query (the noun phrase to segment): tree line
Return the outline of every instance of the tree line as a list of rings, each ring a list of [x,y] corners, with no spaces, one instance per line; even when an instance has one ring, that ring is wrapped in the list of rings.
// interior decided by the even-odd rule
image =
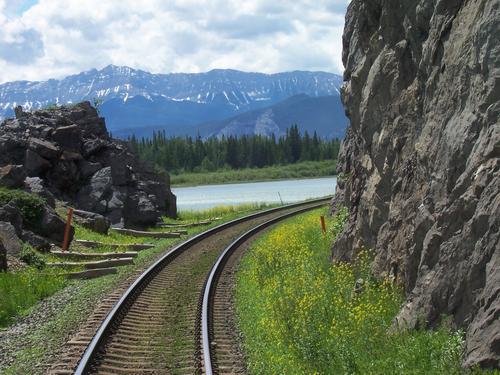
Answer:
[[[147,160],[172,173],[211,171],[226,168],[236,169],[247,168],[258,168],[280,164],[289,164],[301,161],[319,161],[336,159],[340,148],[340,139],[326,140],[319,137],[316,132],[311,136],[306,130],[302,135],[296,125],[286,130],[285,135],[277,137],[273,135],[269,136],[258,135],[230,136],[214,137],[203,139],[199,136],[195,137],[168,137],[164,131],[154,132],[152,138],[141,138],[140,140],[133,136],[129,140],[133,148],[143,160]]]

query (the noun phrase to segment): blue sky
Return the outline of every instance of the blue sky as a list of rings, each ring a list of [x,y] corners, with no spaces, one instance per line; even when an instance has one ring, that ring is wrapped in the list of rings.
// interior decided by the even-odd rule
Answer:
[[[198,0],[17,0],[0,0],[0,83],[16,80],[44,80],[50,78],[59,78],[94,68],[101,68],[109,64],[124,65],[156,73],[181,72],[201,72],[216,68],[227,68],[270,73],[294,70],[319,70],[341,73],[343,69],[341,61],[342,35],[345,13],[349,0]]]
[[[17,15],[21,15],[23,13],[28,10],[37,3],[37,0],[25,0],[27,1],[23,1],[22,4],[20,4],[16,11]]]

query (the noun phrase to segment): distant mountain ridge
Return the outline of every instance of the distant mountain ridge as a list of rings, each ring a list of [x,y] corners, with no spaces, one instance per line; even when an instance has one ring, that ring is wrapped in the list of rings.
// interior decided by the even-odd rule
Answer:
[[[344,112],[338,95],[314,98],[304,94],[300,94],[289,98],[272,106],[246,112],[227,119],[201,124],[196,128],[202,136],[239,135],[259,134],[268,136],[272,134],[284,134],[292,124],[300,124],[301,130],[307,130],[312,134],[314,130],[319,134],[328,138],[343,138],[347,125],[345,121],[334,123],[332,119],[342,119]]]
[[[129,128],[132,133],[146,127],[159,127],[180,132],[198,124],[223,120],[245,112],[271,106],[296,95],[305,94],[311,97],[338,96],[343,77],[331,73],[298,71],[272,74],[250,73],[233,70],[214,70],[204,73],[186,73],[154,74],[132,68],[110,65],[100,70],[95,69],[61,79],[39,82],[19,81],[0,84],[0,117],[12,116],[14,107],[19,104],[26,110],[37,109],[53,104],[64,104],[97,99],[101,101],[101,113],[105,116],[108,127],[113,133]]]

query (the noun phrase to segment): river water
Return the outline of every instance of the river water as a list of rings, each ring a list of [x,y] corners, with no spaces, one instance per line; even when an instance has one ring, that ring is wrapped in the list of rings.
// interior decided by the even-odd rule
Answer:
[[[262,182],[230,184],[172,188],[173,193],[177,196],[177,207],[179,211],[186,210],[201,210],[222,205],[235,205],[253,203],[291,203],[313,198],[317,198],[334,194],[337,181],[336,177],[328,177],[324,178],[286,180]]]

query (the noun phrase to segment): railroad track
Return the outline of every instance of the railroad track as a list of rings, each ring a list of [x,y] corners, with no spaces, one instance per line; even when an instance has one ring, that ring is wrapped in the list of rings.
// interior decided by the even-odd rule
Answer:
[[[226,223],[195,236],[171,250],[150,267],[131,285],[106,317],[90,343],[78,365],[75,374],[181,374],[244,373],[244,361],[238,347],[230,305],[231,300],[234,270],[243,252],[243,245],[260,232],[277,221],[326,204],[331,198],[317,200],[271,209]]]

